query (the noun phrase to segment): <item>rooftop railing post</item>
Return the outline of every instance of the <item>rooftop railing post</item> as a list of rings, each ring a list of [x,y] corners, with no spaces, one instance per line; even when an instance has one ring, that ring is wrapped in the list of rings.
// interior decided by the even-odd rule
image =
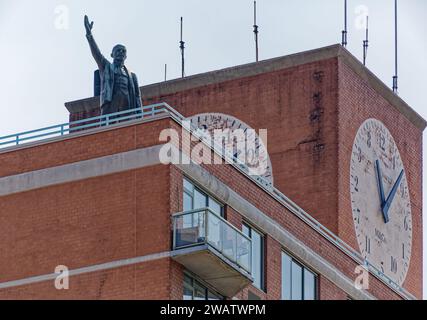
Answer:
[[[16,145],[19,145],[19,135],[17,135],[16,138]]]

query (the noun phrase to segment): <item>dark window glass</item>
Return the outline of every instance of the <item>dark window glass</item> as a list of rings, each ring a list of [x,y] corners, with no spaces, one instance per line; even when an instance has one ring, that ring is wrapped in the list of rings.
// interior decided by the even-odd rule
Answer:
[[[205,286],[198,281],[186,274],[184,274],[184,281],[183,300],[222,300],[224,298],[210,290]]]
[[[294,262],[292,262],[291,267],[291,280],[292,282],[291,286],[292,286],[291,290],[292,296],[292,300],[302,300],[303,296],[302,279],[303,272],[302,267],[298,264]]]
[[[214,293],[208,290],[208,299],[206,300],[222,300],[222,298],[218,295],[217,295]]]
[[[196,281],[195,280],[194,289],[194,300],[205,300],[207,299],[206,294],[207,290],[206,287],[202,286],[201,284]]]
[[[209,203],[208,206],[213,212],[220,216],[222,216],[222,208],[221,204],[209,197],[208,200]]]
[[[252,264],[251,268],[252,270],[251,274],[254,279],[253,285],[259,289],[264,290],[264,238],[259,232],[248,226],[244,224],[242,230],[243,233],[249,237],[252,241]]]
[[[184,285],[183,296],[183,300],[193,300],[193,282],[192,278],[191,278],[186,275],[184,275]]]
[[[284,254],[282,254],[282,299],[285,300],[291,300],[292,296],[291,291],[292,286],[291,273],[291,266],[292,260],[288,255]]]
[[[187,193],[184,193],[184,197],[183,206],[184,211],[191,211],[193,208],[193,200],[192,196]]]
[[[198,189],[188,180],[184,178],[183,212],[184,212],[207,207],[211,209],[215,213],[223,217],[223,205],[202,191]],[[186,220],[190,220],[189,224],[191,225],[191,217],[184,217],[184,224],[189,222]],[[197,219],[195,214],[193,218],[193,223],[197,223]]]
[[[304,300],[315,300],[315,294],[316,290],[315,283],[315,275],[306,269],[304,271]]]
[[[194,185],[186,179],[184,179],[184,190],[190,193],[191,194],[193,193],[194,189]]]
[[[317,300],[316,288],[317,276],[309,270],[302,265],[296,261],[286,253],[282,252],[282,300]]]
[[[207,196],[198,190],[195,190],[194,193],[194,209],[205,208],[207,207]]]

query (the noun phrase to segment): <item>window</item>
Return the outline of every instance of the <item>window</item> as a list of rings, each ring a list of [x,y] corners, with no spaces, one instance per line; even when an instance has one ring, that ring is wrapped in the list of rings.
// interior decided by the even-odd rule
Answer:
[[[294,259],[284,252],[282,252],[282,300],[317,300],[317,276]]]
[[[183,300],[223,300],[223,297],[208,289],[208,288],[192,277],[185,273],[184,276]]]
[[[217,201],[198,188],[192,183],[188,180],[184,179],[183,209],[185,213],[185,211],[190,211],[194,209],[204,208],[208,207],[210,209],[215,213],[223,217],[223,206]],[[187,217],[190,219],[192,217]]]
[[[242,232],[252,240],[252,256],[251,273],[254,280],[253,285],[259,289],[264,291],[264,239],[263,235],[256,230],[246,224],[243,224]]]

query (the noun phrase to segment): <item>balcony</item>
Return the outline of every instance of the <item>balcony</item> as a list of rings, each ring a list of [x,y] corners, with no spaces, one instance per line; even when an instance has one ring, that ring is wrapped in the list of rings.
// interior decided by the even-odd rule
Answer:
[[[224,219],[207,208],[204,208],[173,215],[173,259],[177,261],[210,285],[225,297],[232,297],[252,282],[251,271],[251,240],[240,231],[233,226]]]

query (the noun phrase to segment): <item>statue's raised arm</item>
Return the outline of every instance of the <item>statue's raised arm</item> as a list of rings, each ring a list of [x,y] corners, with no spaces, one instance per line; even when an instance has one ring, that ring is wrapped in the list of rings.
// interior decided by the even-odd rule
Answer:
[[[111,55],[113,62],[108,61],[101,53],[92,35],[92,31],[94,23],[90,21],[86,15],[84,21],[86,32],[86,36],[93,56],[99,68],[99,75],[101,82],[100,99],[101,115],[111,114],[121,111],[142,108],[142,103],[138,81],[136,75],[125,66],[125,61],[127,57],[127,50],[125,46],[120,44],[114,46]]]
[[[100,71],[103,71],[105,66],[105,57],[101,54],[100,50],[93,37],[92,32],[94,22],[90,22],[88,17],[86,14],[84,18],[84,23],[86,31],[86,37],[89,43],[90,48],[93,56],[98,66]]]

